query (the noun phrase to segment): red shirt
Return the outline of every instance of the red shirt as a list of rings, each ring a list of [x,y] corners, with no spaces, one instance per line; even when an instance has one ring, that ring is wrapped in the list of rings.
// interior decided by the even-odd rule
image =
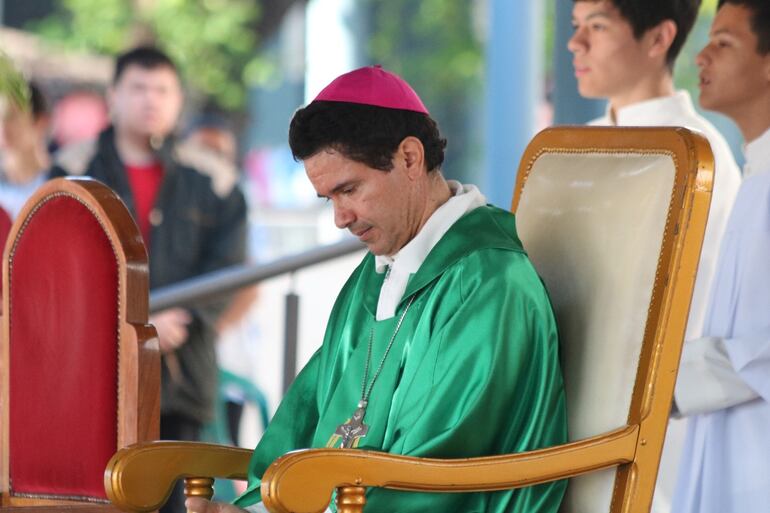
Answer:
[[[125,165],[130,187],[133,195],[137,218],[136,220],[146,244],[149,248],[151,227],[150,218],[150,214],[154,206],[155,202],[163,177],[163,168],[160,162],[153,162],[155,163],[141,166]]]

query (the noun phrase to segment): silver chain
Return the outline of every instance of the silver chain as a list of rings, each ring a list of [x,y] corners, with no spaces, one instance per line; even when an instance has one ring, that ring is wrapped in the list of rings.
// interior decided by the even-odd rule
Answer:
[[[394,331],[387,346],[384,354],[369,386],[367,391],[366,382],[367,382],[372,350],[374,333],[374,327],[371,328],[368,346],[367,358],[364,375],[362,383],[362,391],[361,402],[366,405],[375,383],[381,372],[387,357],[395,340],[396,336],[399,331],[403,321],[416,295],[412,295],[406,307],[401,315]]]

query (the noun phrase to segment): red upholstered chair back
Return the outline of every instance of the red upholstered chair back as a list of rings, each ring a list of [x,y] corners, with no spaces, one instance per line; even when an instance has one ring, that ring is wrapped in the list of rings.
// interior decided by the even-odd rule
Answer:
[[[0,208],[0,247],[3,247],[11,229],[12,221],[10,216],[4,208]],[[0,273],[0,290],[2,286],[2,276]]]
[[[2,488],[4,505],[45,504],[54,501],[108,502],[103,488],[103,469],[117,448],[140,441],[158,438],[159,397],[159,358],[154,329],[147,324],[148,308],[147,256],[139,232],[124,205],[108,187],[89,179],[57,179],[43,186],[27,203],[12,228],[3,259],[4,288],[3,293],[2,404]]]
[[[4,242],[7,238],[10,232],[12,224],[12,220],[10,216],[6,210],[0,207],[0,240]]]

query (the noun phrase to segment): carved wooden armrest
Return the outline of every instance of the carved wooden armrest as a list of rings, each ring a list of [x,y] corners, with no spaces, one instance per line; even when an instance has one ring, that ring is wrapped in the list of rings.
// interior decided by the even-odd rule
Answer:
[[[125,511],[148,512],[156,510],[166,502],[176,481],[181,478],[185,478],[185,495],[190,496],[200,496],[208,499],[212,498],[214,478],[242,480],[247,479],[248,466],[253,450],[194,442],[158,441],[132,445],[118,451],[110,460],[104,473],[104,484],[107,495],[114,505]]]
[[[401,456],[378,452],[349,449],[317,449],[292,452],[276,460],[267,470],[262,478],[261,491],[263,503],[274,513],[320,513],[326,508],[334,489],[338,488],[337,503],[339,513],[360,513],[365,503],[365,488],[371,486],[410,491],[461,492],[502,490],[538,484],[615,466],[633,461],[639,436],[639,426],[629,426],[595,437],[559,446],[517,454],[452,460],[430,459]]]

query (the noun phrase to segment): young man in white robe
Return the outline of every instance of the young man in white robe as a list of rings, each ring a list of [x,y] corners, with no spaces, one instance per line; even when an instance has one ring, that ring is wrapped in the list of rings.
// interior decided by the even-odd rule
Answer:
[[[687,436],[673,510],[679,513],[756,513],[770,511],[770,321],[770,2],[766,0],[720,0],[707,45],[697,57],[700,70],[700,102],[703,107],[727,115],[738,125],[744,137],[746,162],[743,181],[730,216],[720,252],[702,337],[685,343],[675,394],[675,407],[681,415],[689,418]]]
[[[574,56],[573,62],[580,94],[585,97],[607,99],[607,113],[589,124],[604,126],[681,126],[701,132],[708,138],[715,156],[716,167],[714,192],[693,297],[685,340],[702,336],[708,294],[713,279],[718,251],[729,213],[740,183],[740,174],[728,144],[714,126],[696,112],[688,91],[675,89],[672,73],[674,63],[695,21],[701,0],[575,0],[573,10],[574,33],[567,46]],[[685,431],[685,423],[675,420],[670,423],[663,452],[653,508],[654,513],[667,513],[670,508]]]

